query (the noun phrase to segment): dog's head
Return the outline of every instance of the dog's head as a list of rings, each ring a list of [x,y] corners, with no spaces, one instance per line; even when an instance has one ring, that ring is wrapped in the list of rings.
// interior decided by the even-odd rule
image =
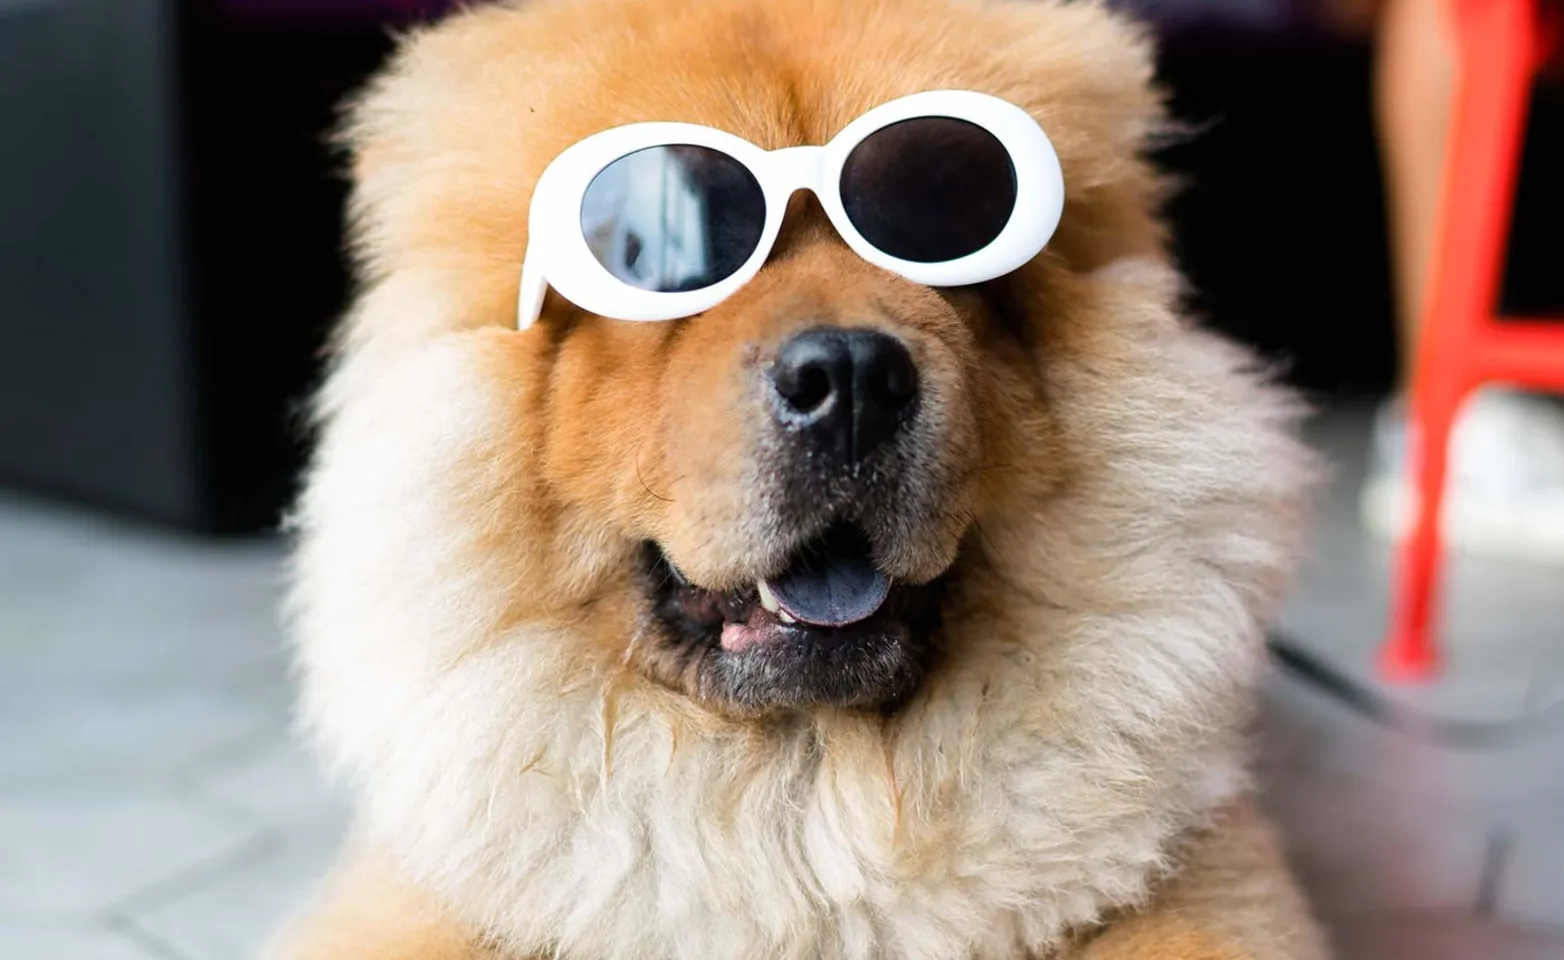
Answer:
[[[475,12],[412,44],[354,114],[360,247],[369,284],[348,355],[440,350],[462,340],[483,365],[463,387],[487,392],[482,459],[453,461],[433,497],[462,501],[510,487],[516,498],[490,501],[482,521],[504,555],[531,554],[508,590],[514,616],[555,618],[614,594],[618,619],[592,631],[645,676],[728,713],[819,707],[890,708],[908,696],[946,653],[939,624],[981,538],[1006,530],[1085,465],[1058,420],[1073,399],[1054,382],[1053,369],[1088,360],[1113,325],[1073,284],[1118,258],[1158,256],[1154,179],[1136,154],[1157,117],[1143,38],[1093,5],[925,2],[801,4],[557,1]],[[1031,111],[1058,145],[1068,187],[1065,221],[1046,252],[1016,274],[970,288],[926,288],[864,263],[836,236],[814,197],[796,195],[767,266],[733,297],[696,317],[653,325],[603,319],[551,294],[535,328],[510,331],[533,182],[558,151],[593,131],[640,120],[685,120],[723,129],[769,149],[825,142],[861,113],[904,94],[953,87],[996,93]],[[427,404],[461,408],[458,397],[429,395]]]

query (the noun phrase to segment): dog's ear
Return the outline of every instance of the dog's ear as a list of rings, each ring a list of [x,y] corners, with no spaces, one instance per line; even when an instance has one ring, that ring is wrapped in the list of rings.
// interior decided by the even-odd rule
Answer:
[[[1155,49],[1150,29],[1096,0],[997,0],[990,5],[998,36],[1004,38],[992,53],[1013,88],[998,92],[1028,109],[1046,129],[1059,154],[1067,185],[1065,218],[1050,250],[1080,271],[1090,271],[1126,256],[1163,257],[1165,239],[1159,216],[1167,185],[1149,161],[1147,153],[1169,130],[1162,91],[1155,84]]]
[[[418,126],[419,76],[417,48],[431,32],[426,28],[399,37],[395,51],[367,84],[339,105],[339,121],[331,139],[345,159],[349,186],[347,244],[360,280],[369,283],[388,271],[394,244],[388,224],[395,214],[385,206],[399,193],[404,192],[416,161],[415,145],[410,141],[410,132]]]
[[[525,120],[538,100],[543,71],[533,67],[541,41],[526,9],[514,4],[491,4],[463,10],[437,24],[408,33],[377,77],[345,104],[335,140],[347,157],[351,185],[349,246],[359,284],[369,290],[391,279],[405,284],[422,277],[424,288],[459,293],[460,304],[431,326],[444,329],[514,323],[516,285],[525,244],[526,211],[532,185],[552,144],[536,144]]]

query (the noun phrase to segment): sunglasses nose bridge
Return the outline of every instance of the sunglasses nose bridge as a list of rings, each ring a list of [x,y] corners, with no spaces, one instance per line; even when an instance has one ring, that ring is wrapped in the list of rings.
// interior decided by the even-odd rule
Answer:
[[[818,146],[796,146],[773,151],[768,154],[775,176],[775,184],[779,192],[788,195],[802,189],[809,190],[819,196],[824,188],[825,162],[825,149]]]

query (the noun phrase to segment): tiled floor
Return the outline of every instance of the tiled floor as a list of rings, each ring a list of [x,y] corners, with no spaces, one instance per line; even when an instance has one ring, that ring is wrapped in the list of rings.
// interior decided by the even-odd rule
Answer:
[[[287,733],[289,690],[276,616],[281,550],[275,543],[207,545],[21,500],[0,500],[0,959],[24,960],[245,960],[326,866],[344,817]]]
[[[299,902],[328,862],[344,817],[287,733],[288,682],[275,614],[281,553],[276,543],[207,545],[20,499],[0,499],[0,957],[4,960],[247,960],[276,922]],[[1294,681],[1273,678],[1267,699],[1261,774],[1270,803],[1287,825],[1295,860],[1347,958],[1368,960],[1564,960],[1564,723],[1537,740],[1487,754],[1458,754],[1380,730]],[[1456,568],[1448,680],[1425,690],[1392,691],[1408,703],[1465,717],[1508,717],[1564,695],[1564,571],[1461,561]],[[1287,627],[1306,644],[1363,677],[1383,622],[1387,553],[1358,535],[1350,497],[1360,469],[1363,411],[1325,417],[1315,432],[1336,457],[1340,473],[1321,520],[1318,555],[1288,612]]]

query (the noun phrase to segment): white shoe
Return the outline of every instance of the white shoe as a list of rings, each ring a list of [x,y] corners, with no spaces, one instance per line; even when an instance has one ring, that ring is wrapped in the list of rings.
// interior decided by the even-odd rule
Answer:
[[[1497,558],[1564,564],[1564,408],[1551,398],[1490,387],[1475,394],[1458,415],[1451,437],[1450,462],[1440,524],[1444,542],[1459,551]],[[1388,539],[1401,539],[1412,527],[1418,494],[1406,475],[1407,427],[1402,403],[1394,400],[1380,408],[1375,420],[1370,472],[1359,503],[1363,522],[1371,532]]]

